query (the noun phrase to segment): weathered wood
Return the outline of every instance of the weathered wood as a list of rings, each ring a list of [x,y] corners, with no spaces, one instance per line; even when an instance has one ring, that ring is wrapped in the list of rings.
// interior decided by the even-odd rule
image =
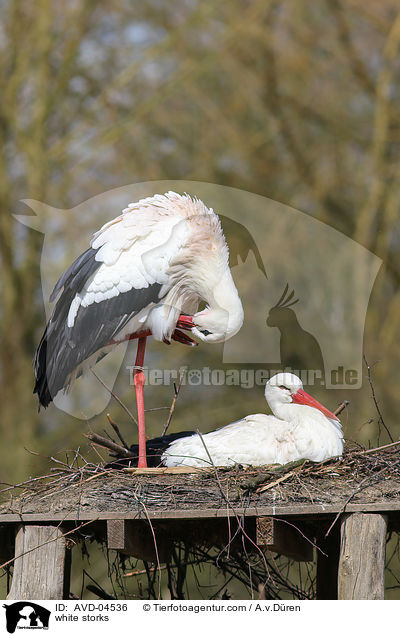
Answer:
[[[385,550],[387,527],[387,518],[379,514],[356,513],[344,516],[341,522],[341,542],[338,575],[338,600],[378,600],[384,598],[384,584]]]
[[[118,551],[124,554],[152,562],[164,562],[167,560],[170,544],[164,534],[154,532],[148,523],[119,519],[119,520],[107,520],[107,547]]]
[[[0,524],[22,522],[27,523],[71,521],[81,521],[117,519],[180,519],[233,517],[237,514],[248,517],[269,516],[291,516],[313,518],[322,518],[345,511],[343,504],[328,505],[301,503],[262,505],[245,507],[236,505],[233,510],[224,506],[212,508],[207,507],[201,508],[183,508],[147,509],[147,516],[140,510],[126,510],[125,506],[115,509],[111,509],[112,502],[110,502],[110,508],[106,510],[79,508],[70,511],[38,512],[4,513],[0,515]],[[392,501],[385,501],[369,503],[346,504],[345,512],[395,513],[400,511],[400,500]]]
[[[322,528],[319,534],[316,538],[316,543],[319,549],[316,550],[317,558],[316,596],[317,600],[337,600],[338,592],[337,586],[338,578],[338,566],[340,550],[340,523],[336,522],[330,531],[327,537],[325,537],[326,527]]]
[[[209,472],[213,470],[212,468],[207,468],[184,466],[176,466],[172,467],[144,468],[131,467],[123,468],[122,471],[124,473],[131,474],[135,476],[140,475],[161,475],[165,474],[169,475],[184,474],[195,474],[201,472]]]
[[[150,522],[146,520],[127,520],[123,519],[107,521],[107,548],[147,561],[164,563],[169,561],[174,544],[181,541],[188,545],[206,544],[210,547],[215,546],[221,550],[229,544],[230,551],[243,550],[243,540],[242,533],[238,531],[236,519],[224,518],[209,519],[206,524],[196,519],[154,520]],[[246,536],[250,538],[246,549],[250,550],[254,547],[255,535],[255,518],[243,520]]]
[[[122,550],[126,550],[126,521],[121,519],[116,519],[107,521],[107,546],[109,549]]]
[[[186,474],[155,473],[153,468],[151,475],[133,475],[111,470],[82,474],[78,471],[75,475],[68,472],[62,479],[38,481],[34,483],[35,493],[29,488],[22,490],[20,498],[13,495],[9,502],[0,507],[0,523],[20,521],[41,523],[66,520],[83,521],[98,519],[136,519],[143,518],[158,519],[213,518],[239,515],[254,516],[273,516],[277,517],[335,515],[339,512],[368,511],[381,512],[400,511],[400,502],[397,496],[400,488],[400,480],[391,476],[378,483],[371,478],[371,486],[358,490],[359,481],[350,475],[327,477],[306,472],[300,479],[294,475],[276,484],[276,475],[264,470],[244,470],[238,469],[218,470],[218,479],[213,471],[202,470]],[[260,493],[263,483],[271,486]],[[295,493],[293,497],[293,478],[296,484]],[[230,501],[227,506],[226,495]]]
[[[7,598],[22,600],[48,599],[49,600],[66,598],[67,594],[66,583],[69,579],[67,571],[69,564],[69,560],[66,555],[66,541],[63,534],[59,528],[52,526],[20,526],[17,532],[15,543],[15,553],[14,570],[11,589]]]
[[[272,517],[257,517],[256,529],[257,544],[264,547],[267,550],[278,553],[296,561],[313,561],[313,546],[311,542],[306,540],[307,535],[307,531],[303,529],[301,522],[293,522],[287,523],[286,520],[277,520]]]

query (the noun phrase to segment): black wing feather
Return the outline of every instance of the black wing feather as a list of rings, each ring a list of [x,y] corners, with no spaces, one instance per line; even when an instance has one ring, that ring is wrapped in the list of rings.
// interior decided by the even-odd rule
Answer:
[[[63,289],[37,349],[34,360],[36,383],[33,392],[38,394],[39,405],[48,406],[59,390],[68,385],[70,376],[78,366],[109,343],[116,335],[136,314],[150,303],[158,303],[161,285],[156,283],[142,289],[134,289],[99,303],[94,303],[86,307],[79,307],[73,327],[67,327],[67,319],[71,303],[77,293],[81,291],[87,281],[100,266],[101,262],[95,260],[97,251],[90,248],[74,262],[57,283],[51,297],[54,298]],[[99,359],[105,356],[99,351]]]
[[[59,279],[54,288],[50,296],[50,302],[53,302],[56,298],[60,290],[64,287],[64,289],[68,288],[74,291],[74,295],[82,290],[86,282],[97,270],[102,264],[102,262],[94,260],[98,251],[92,248],[89,248],[75,260]]]

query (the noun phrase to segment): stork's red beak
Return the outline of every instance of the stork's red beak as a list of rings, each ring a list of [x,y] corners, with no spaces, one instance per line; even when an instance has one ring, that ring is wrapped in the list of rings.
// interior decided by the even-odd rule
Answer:
[[[195,327],[195,325],[193,322],[193,316],[182,314],[181,314],[177,322],[176,327],[177,327],[181,329],[185,329],[189,330]]]
[[[317,409],[323,413],[327,417],[339,421],[336,415],[335,415],[330,411],[302,389],[299,389],[292,397],[293,403],[306,405]]]

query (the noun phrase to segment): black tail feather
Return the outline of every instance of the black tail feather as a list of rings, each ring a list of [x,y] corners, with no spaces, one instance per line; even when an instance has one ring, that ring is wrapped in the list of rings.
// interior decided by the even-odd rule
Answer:
[[[47,407],[52,401],[59,389],[63,387],[68,375],[74,368],[75,360],[68,364],[67,359],[70,355],[68,339],[68,331],[66,323],[70,305],[74,297],[83,287],[88,278],[100,267],[101,263],[94,259],[98,251],[90,248],[75,260],[58,281],[50,297],[50,301],[54,301],[58,294],[62,291],[61,295],[56,304],[51,318],[48,323],[35,353],[34,364],[36,382],[33,392],[38,394],[39,406]],[[59,367],[65,367],[62,371]]]
[[[38,410],[40,410],[40,406],[47,407],[53,399],[48,385],[47,376],[47,326],[36,351],[34,360],[35,374],[36,379],[33,392],[38,394],[39,401]]]
[[[182,431],[148,440],[146,443],[146,449],[147,465],[152,468],[162,466],[162,462],[161,459],[162,455],[173,441],[194,435],[195,431]],[[137,467],[138,462],[139,448],[136,443],[129,448],[130,452],[134,454],[134,457],[128,458],[119,457],[114,455],[115,460],[107,465],[106,468],[112,468],[119,469],[129,467]]]

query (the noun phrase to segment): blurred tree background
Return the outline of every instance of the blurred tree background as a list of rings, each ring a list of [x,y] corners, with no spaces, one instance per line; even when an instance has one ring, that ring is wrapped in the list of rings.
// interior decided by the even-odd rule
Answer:
[[[109,188],[142,181],[166,179],[198,180],[241,188],[293,206],[334,227],[378,255],[383,261],[370,301],[364,343],[365,356],[373,367],[374,386],[385,422],[395,439],[399,436],[397,387],[399,383],[400,261],[399,209],[400,199],[400,10],[396,0],[320,0],[233,0],[228,3],[194,0],[130,2],[123,0],[37,0],[2,0],[0,31],[0,163],[0,213],[1,305],[0,390],[2,446],[0,480],[11,483],[47,469],[46,456],[80,445],[90,455],[82,434],[87,427],[53,407],[38,415],[33,388],[32,357],[45,323],[39,265],[44,235],[19,224],[11,214],[27,212],[20,199],[38,199],[58,208],[69,208]],[[351,400],[346,435],[363,443],[376,442],[381,427],[366,379],[361,390],[333,394],[331,407],[345,397]],[[204,415],[195,425],[208,430],[245,414],[266,409],[261,390],[230,392],[229,407],[223,389],[211,393],[215,417],[211,423]],[[172,430],[194,426],[187,420],[200,393],[187,390],[178,403]],[[212,366],[214,351],[196,351],[195,366],[202,362]],[[65,266],[76,256],[65,229]],[[171,389],[154,397],[154,407],[171,402]],[[117,382],[117,391],[132,404],[132,394]],[[109,407],[116,422],[125,418],[114,404]],[[162,429],[160,411],[150,429],[155,433]],[[89,424],[101,432],[104,414]],[[39,453],[42,458],[27,453],[26,449]],[[120,210],[110,210],[110,219]]]
[[[2,145],[0,178],[1,296],[0,400],[3,448],[14,448],[2,458],[2,478],[7,481],[22,478],[30,461],[23,447],[45,453],[54,447],[56,433],[48,434],[64,416],[54,408],[38,416],[32,388],[32,357],[44,323],[39,266],[43,236],[16,223],[11,214],[22,209],[21,198],[39,199],[59,208],[69,208],[109,187],[150,179],[190,179],[214,182],[245,189],[299,208],[355,239],[383,259],[368,312],[364,351],[373,368],[377,391],[388,426],[397,434],[396,411],[399,347],[396,337],[400,319],[400,270],[398,217],[400,132],[399,79],[400,15],[396,1],[386,0],[382,3],[329,0],[317,4],[306,1],[235,1],[228,4],[182,0],[168,6],[156,0],[143,3],[45,0],[35,3],[8,0],[1,4],[0,51],[1,78],[0,131]],[[363,389],[352,394],[353,437],[375,413],[366,382]],[[71,261],[67,231],[65,265]],[[377,427],[368,427],[368,436],[377,435]]]
[[[69,208],[109,188],[140,181],[166,179],[193,179],[237,187],[286,203],[320,219],[362,244],[383,259],[368,310],[365,349],[386,423],[397,436],[396,405],[400,347],[397,338],[400,316],[399,187],[400,127],[400,14],[395,0],[381,2],[328,0],[316,4],[306,0],[202,2],[184,0],[167,5],[159,0],[149,0],[145,3],[44,0],[33,2],[10,0],[1,3],[0,56],[1,77],[0,128],[2,147],[0,174],[1,302],[0,395],[3,448],[1,471],[4,482],[19,479],[42,468],[41,462],[28,456],[25,447],[45,455],[82,441],[82,427],[53,407],[38,415],[32,389],[33,377],[31,360],[45,322],[39,268],[43,234],[19,225],[11,213],[27,211],[20,198],[38,199],[58,208]],[[367,381],[362,390],[351,392],[351,436],[363,442],[378,435],[378,424]],[[221,425],[235,415],[235,401],[226,413],[223,391],[219,391]],[[265,408],[259,390],[249,394],[249,412]],[[65,266],[75,257],[65,229]],[[185,399],[175,419],[177,429],[185,419]],[[213,351],[197,354],[212,362]],[[110,218],[120,210],[110,210]]]

